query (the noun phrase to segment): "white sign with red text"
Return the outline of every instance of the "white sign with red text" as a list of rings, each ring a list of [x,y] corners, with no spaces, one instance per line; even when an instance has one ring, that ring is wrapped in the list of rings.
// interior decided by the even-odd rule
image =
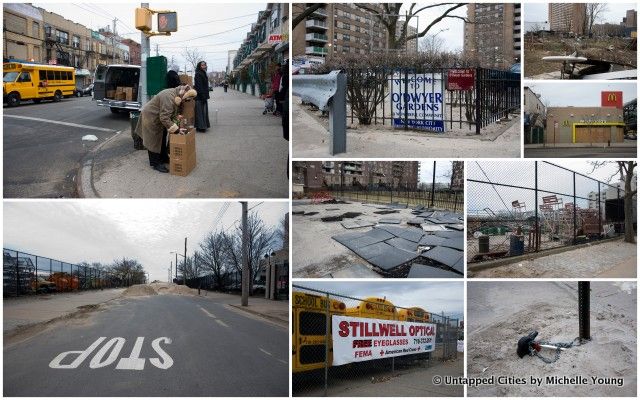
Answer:
[[[334,366],[357,362],[433,351],[435,347],[436,329],[435,324],[350,317],[339,315],[332,315],[332,322],[333,362]]]

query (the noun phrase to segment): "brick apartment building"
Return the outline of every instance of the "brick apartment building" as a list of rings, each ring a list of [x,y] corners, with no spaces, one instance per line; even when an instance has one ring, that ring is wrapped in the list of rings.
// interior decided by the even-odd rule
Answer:
[[[507,69],[514,63],[519,61],[521,48],[521,5],[517,3],[473,3],[467,5],[467,18],[469,22],[464,24],[464,53],[472,59],[477,59],[481,67],[488,68]]]

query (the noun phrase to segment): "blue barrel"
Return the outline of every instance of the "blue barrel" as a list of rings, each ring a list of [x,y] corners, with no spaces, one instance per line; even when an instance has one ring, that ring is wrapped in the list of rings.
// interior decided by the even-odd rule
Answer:
[[[516,256],[524,254],[524,236],[522,235],[512,235],[510,238],[510,249],[509,254],[512,256]]]

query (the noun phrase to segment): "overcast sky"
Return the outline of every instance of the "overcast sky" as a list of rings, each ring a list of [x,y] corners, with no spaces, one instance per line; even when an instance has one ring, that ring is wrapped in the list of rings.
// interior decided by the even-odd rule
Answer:
[[[384,297],[395,305],[403,307],[420,307],[430,312],[441,314],[443,312],[449,316],[462,319],[464,310],[464,295],[463,282],[458,281],[454,282],[449,281],[433,282],[414,282],[403,280],[381,280],[379,281],[353,281],[347,282],[325,281],[310,281],[294,282],[294,284],[309,288],[322,290],[357,298],[374,297]],[[349,308],[349,300],[344,300]],[[294,291],[298,289],[292,287]]]
[[[436,182],[441,183],[450,183],[452,170],[452,165],[450,161],[436,161]],[[420,164],[420,171],[419,182],[431,183],[433,179],[433,161],[421,161]]]
[[[224,71],[227,64],[227,51],[238,49],[249,31],[252,23],[256,22],[258,13],[266,8],[266,3],[253,3],[241,2],[214,4],[172,2],[152,3],[148,7],[157,10],[168,9],[178,12],[178,31],[168,36],[155,36],[151,38],[151,54],[155,55],[155,45],[159,44],[159,54],[167,57],[168,61],[174,56],[177,64],[183,69],[185,62],[182,56],[185,47],[196,48],[203,54],[208,66],[208,71]],[[91,3],[32,3],[34,5],[59,14],[74,22],[80,23],[96,31],[100,28],[112,25],[113,19],[117,17],[116,32],[125,38],[129,38],[141,43],[141,33],[135,29],[135,8],[140,6],[141,2],[121,1],[108,3],[101,2]],[[156,30],[156,17],[153,17],[154,30]]]
[[[512,211],[512,201],[518,201],[526,204],[526,211],[535,211],[535,205],[534,191],[530,190],[496,186],[482,183],[467,182],[467,207],[470,212],[479,211],[489,207],[494,213]],[[531,188],[535,188],[534,161],[526,161],[502,161],[498,162],[478,161],[468,161],[467,166],[467,179],[512,185]],[[544,162],[540,161],[538,165],[538,189],[558,193],[573,194],[573,174]],[[608,164],[597,169],[592,173],[593,166],[587,161],[578,160],[572,161],[556,161],[552,163],[605,182],[617,171],[617,165],[613,163]],[[576,196],[587,198],[590,191],[598,192],[598,185],[596,181],[577,175],[576,182]],[[588,208],[588,201],[577,199],[578,206]],[[563,196],[563,203],[573,202],[572,196]],[[552,193],[539,192],[539,204],[542,204],[542,197]],[[617,175],[609,182],[613,184],[619,181]],[[605,189],[602,185],[601,191]]]
[[[3,247],[71,263],[90,262],[112,263],[114,259],[125,257],[137,259],[150,274],[150,279],[166,281],[171,260],[175,263],[175,255],[169,251],[184,252],[184,237],[188,238],[187,255],[192,255],[196,247],[206,234],[218,228],[229,229],[240,222],[242,206],[237,201],[229,202],[229,207],[219,223],[214,227],[215,220],[224,202],[211,201],[141,200],[123,200],[41,201],[4,201],[4,239]],[[261,204],[249,202],[248,208],[259,213],[267,226],[275,227],[288,211],[288,202],[265,202]]]
[[[637,98],[637,84],[635,81],[631,82],[605,82],[601,83],[583,82],[579,82],[568,80],[564,81],[540,82],[525,82],[525,86],[528,86],[534,92],[541,95],[541,99],[544,103],[549,102],[549,106],[570,106],[599,107],[601,104],[601,91],[623,91],[623,104]]]
[[[524,27],[526,31],[537,25],[542,28],[549,29],[549,24],[544,24],[544,22],[548,22],[548,3],[525,3],[523,6]],[[636,4],[632,3],[619,3],[607,2],[607,6],[600,20],[595,23],[607,23],[618,24],[622,22],[622,18],[626,16],[626,10],[636,9]]]
[[[437,24],[432,27],[427,35],[433,35],[444,40],[444,46],[447,51],[455,52],[463,49],[464,27],[464,23],[461,19],[445,18]],[[414,17],[410,22],[410,26],[417,26],[419,32],[424,29],[435,19],[441,15],[451,5],[431,8],[423,11],[417,14],[417,18]],[[467,8],[464,6],[450,13],[450,15],[466,17]],[[409,9],[411,3],[406,3],[401,9],[400,15]],[[414,9],[417,9],[431,3],[418,3]]]

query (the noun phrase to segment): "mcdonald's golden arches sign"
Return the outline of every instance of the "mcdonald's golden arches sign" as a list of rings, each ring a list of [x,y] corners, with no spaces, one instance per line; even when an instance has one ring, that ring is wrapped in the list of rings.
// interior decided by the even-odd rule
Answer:
[[[620,91],[601,91],[601,107],[612,107],[623,108],[623,93]]]

